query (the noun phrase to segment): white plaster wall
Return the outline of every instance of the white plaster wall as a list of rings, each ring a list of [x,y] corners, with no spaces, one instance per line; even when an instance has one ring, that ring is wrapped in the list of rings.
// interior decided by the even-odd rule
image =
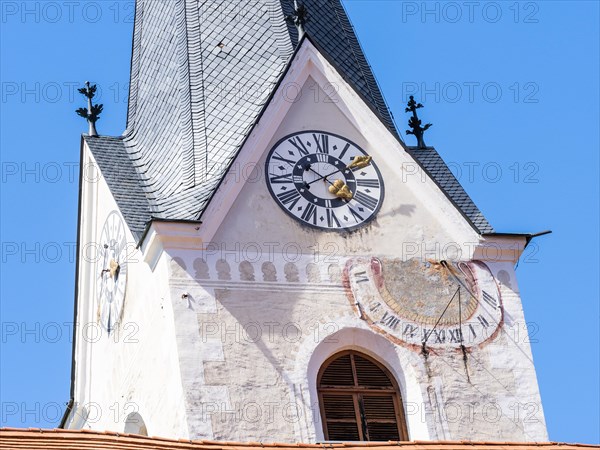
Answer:
[[[391,343],[369,329],[355,313],[341,282],[309,283],[304,269],[309,262],[316,263],[324,281],[332,262],[342,266],[348,256],[367,256],[452,258],[438,250],[454,243],[475,245],[482,240],[456,211],[450,212],[443,194],[431,188],[431,181],[402,175],[403,155],[364,139],[355,125],[361,120],[350,120],[334,102],[315,101],[315,91],[323,101],[324,91],[315,90],[310,77],[299,100],[294,103],[264,149],[247,149],[259,155],[253,162],[256,168],[213,235],[201,250],[170,249],[169,257],[178,258],[171,281],[174,306],[187,291],[199,305],[175,318],[180,352],[195,350],[180,363],[187,366],[183,378],[191,437],[251,441],[317,441],[324,438],[316,407],[315,373],[323,359],[337,351],[349,348],[364,350],[389,367],[402,388],[410,439],[521,441],[543,440],[547,438],[531,354],[525,333],[516,340],[502,332],[481,347],[470,349],[465,367],[462,351],[438,350],[425,359],[416,351]],[[318,129],[347,136],[373,156],[383,175],[386,191],[385,201],[376,219],[361,230],[349,234],[318,231],[303,226],[287,216],[271,198],[262,175],[265,155],[274,143],[290,133],[309,129]],[[520,298],[514,281],[513,288],[502,286],[507,321],[524,323]],[[496,277],[515,281],[511,262],[488,261]],[[245,260],[253,262],[255,282],[241,281],[238,265]],[[265,280],[261,269],[264,262],[274,263],[278,280]],[[210,281],[198,275],[195,264],[201,257],[207,262]],[[298,281],[290,281],[286,275],[286,263],[296,261]],[[225,183],[243,183],[244,167],[238,167]],[[424,250],[417,254],[406,255],[407,242]],[[246,330],[261,330],[259,339],[248,339]],[[286,331],[300,330],[300,338],[290,339]],[[298,405],[299,413],[287,415],[289,405]],[[194,368],[187,367],[193,354],[199,362]],[[226,260],[230,268],[225,271],[219,259]],[[536,412],[525,419],[532,405]],[[223,207],[218,193],[214,202]]]
[[[190,356],[179,362],[185,369],[183,379],[191,438],[251,441],[317,442],[323,440],[316,390],[316,376],[321,365],[329,356],[346,349],[354,349],[369,354],[387,367],[397,380],[401,390],[411,440],[437,440],[542,441],[547,439],[535,373],[517,290],[511,295],[502,287],[505,316],[511,326],[483,345],[469,349],[466,374],[462,353],[455,349],[433,351],[426,361],[420,353],[406,346],[394,344],[368,327],[352,307],[352,299],[340,280],[328,279],[330,263],[318,263],[320,282],[310,281],[304,269],[315,261],[309,256],[295,261],[298,277],[290,277],[288,257],[275,253],[271,259],[253,261],[255,281],[245,281],[232,254],[228,260],[228,270],[217,272],[219,257],[182,249],[172,249],[172,302],[182,304],[175,318],[181,355],[187,350],[198,362],[190,367]],[[277,281],[265,281],[260,267],[265,262],[273,262]],[[202,256],[207,263],[209,279],[200,279],[194,263]],[[514,274],[510,265],[489,263],[495,276],[502,269],[514,280]],[[520,326],[518,338],[511,334]],[[182,294],[187,294],[189,299],[182,303]],[[343,267],[345,257],[338,260]]]
[[[103,178],[91,174],[90,164],[96,164],[86,146],[82,163],[88,172],[82,190],[81,237],[82,251],[87,250],[87,254],[80,255],[78,314],[78,330],[75,363],[76,372],[75,400],[81,412],[84,407],[88,413],[87,421],[72,422],[85,428],[123,432],[127,415],[137,411],[146,423],[149,435],[186,438],[188,434],[185,417],[184,401],[175,338],[175,330],[168,286],[168,266],[161,260],[152,273],[139,251],[135,250],[136,241],[128,231],[129,255],[126,294],[121,325],[109,335],[98,322],[97,309],[96,275],[102,270],[93,251],[101,233],[105,218],[118,208]]]
[[[329,102],[322,89],[313,87],[315,77],[307,79],[300,98],[291,105],[281,123],[270,122],[266,113],[256,132],[270,135],[262,148],[245,148],[239,158],[257,169],[237,166],[221,186],[198,231],[177,237],[155,235],[163,247],[155,246],[135,263],[131,262],[123,323],[136,322],[138,343],[112,342],[105,337],[91,346],[78,339],[76,399],[80,404],[96,402],[102,406],[102,419],[86,427],[122,431],[128,411],[119,414],[116,421],[110,405],[135,402],[151,435],[185,438],[254,441],[316,442],[324,438],[316,407],[315,377],[322,362],[335,352],[351,348],[369,353],[389,368],[400,385],[411,439],[440,440],[543,440],[547,438],[530,349],[524,332],[516,340],[504,333],[469,353],[466,370],[462,352],[438,351],[425,360],[420,353],[392,342],[369,328],[356,314],[346,288],[335,274],[350,256],[470,258],[472,254],[452,255],[439,250],[453,243],[471,248],[482,240],[430,180],[406,173],[407,155],[387,145],[366,128],[370,112],[349,106],[356,98],[336,98]],[[351,234],[324,232],[303,227],[284,213],[269,195],[263,175],[264,159],[271,146],[286,134],[308,129],[317,129],[347,136],[375,158],[385,183],[385,201],[376,219],[364,228]],[[91,241],[99,232],[105,216],[116,207],[104,182],[84,186],[82,243]],[[487,261],[501,286],[508,328],[525,323],[512,262]],[[80,317],[95,322],[95,283],[88,283],[98,268],[84,263],[80,274]],[[234,201],[221,192],[233,192],[232,186],[242,187]],[[319,273],[318,281],[306,274],[308,264]],[[248,278],[248,265],[240,272],[241,262],[250,262],[254,279]],[[540,406],[533,416],[526,417],[531,404]]]

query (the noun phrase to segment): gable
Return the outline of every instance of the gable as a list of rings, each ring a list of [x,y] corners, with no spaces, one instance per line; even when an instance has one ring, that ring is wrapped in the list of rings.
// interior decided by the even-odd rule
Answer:
[[[305,247],[319,240],[340,241],[341,248],[361,242],[365,251],[401,254],[403,242],[478,242],[478,232],[441,188],[400,144],[363,100],[307,39],[299,52],[267,109],[235,161],[202,217],[202,233],[205,240],[230,241],[251,241],[261,235],[277,235],[282,239],[305,239]],[[385,200],[376,219],[359,231],[349,240],[338,233],[309,230],[286,215],[270,196],[265,181],[264,169],[266,153],[283,137],[302,130],[317,130],[342,136],[353,142],[374,157],[385,181]],[[398,236],[398,248],[390,247],[390,235]],[[285,235],[277,234],[282,228],[286,231]],[[365,244],[364,238],[367,234],[370,244]]]

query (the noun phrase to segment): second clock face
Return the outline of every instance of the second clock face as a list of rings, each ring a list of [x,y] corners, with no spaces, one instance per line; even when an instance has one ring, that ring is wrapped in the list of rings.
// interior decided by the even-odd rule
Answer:
[[[122,314],[125,295],[127,276],[127,244],[124,224],[118,212],[114,211],[107,217],[100,236],[99,247],[101,251],[98,262],[98,311],[99,321],[109,333],[118,326]]]
[[[339,231],[344,230],[349,231],[360,227],[374,218],[381,206],[384,196],[384,187],[382,177],[376,165],[360,147],[347,139],[335,134],[319,131],[304,131],[287,136],[278,142],[268,154],[266,162],[266,179],[269,190],[273,198],[286,213],[306,225],[325,230]],[[361,164],[355,163],[360,159],[364,162]]]

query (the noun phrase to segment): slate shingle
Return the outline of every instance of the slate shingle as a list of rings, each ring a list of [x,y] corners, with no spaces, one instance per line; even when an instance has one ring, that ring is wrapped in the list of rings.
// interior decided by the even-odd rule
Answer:
[[[186,220],[198,219],[247,135],[261,113],[273,89],[284,72],[298,42],[297,28],[286,21],[285,16],[291,14],[293,2],[285,0],[230,0],[226,2],[211,0],[137,0],[127,128],[122,138],[86,138],[104,173],[130,227],[138,234],[149,217]],[[391,115],[340,0],[303,0],[309,14],[306,31],[313,41],[361,96],[389,130],[398,137]],[[492,229],[438,155],[427,151],[413,155],[431,175],[454,203],[481,233]],[[125,176],[111,174],[117,160],[120,166],[126,167]],[[138,183],[133,189],[132,180]]]
[[[494,229],[480,211],[452,173],[437,151],[432,147],[421,149],[410,147],[406,150],[434,180],[450,200],[462,213],[480,234],[493,233]]]

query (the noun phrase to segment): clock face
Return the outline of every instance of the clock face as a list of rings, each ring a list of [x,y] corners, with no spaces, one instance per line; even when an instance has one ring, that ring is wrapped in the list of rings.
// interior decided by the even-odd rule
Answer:
[[[268,154],[266,162],[266,179],[269,190],[273,198],[286,213],[303,224],[324,230],[341,231],[350,231],[360,227],[374,218],[381,206],[384,196],[384,187],[382,177],[375,163],[359,146],[341,136],[320,131],[304,131],[287,136],[278,142]]]
[[[500,293],[492,274],[484,263],[478,261],[460,262],[456,263],[414,260],[407,261],[371,258],[356,258],[349,261],[345,270],[346,281],[350,288],[357,313],[373,328],[397,342],[407,344],[419,350],[423,343],[432,348],[458,348],[462,345],[469,347],[482,344],[494,336],[502,324],[503,314]]]
[[[100,252],[97,269],[98,320],[109,333],[117,327],[121,319],[123,308],[127,278],[127,252],[126,229],[119,213],[113,210],[107,218],[101,232],[99,246]]]

